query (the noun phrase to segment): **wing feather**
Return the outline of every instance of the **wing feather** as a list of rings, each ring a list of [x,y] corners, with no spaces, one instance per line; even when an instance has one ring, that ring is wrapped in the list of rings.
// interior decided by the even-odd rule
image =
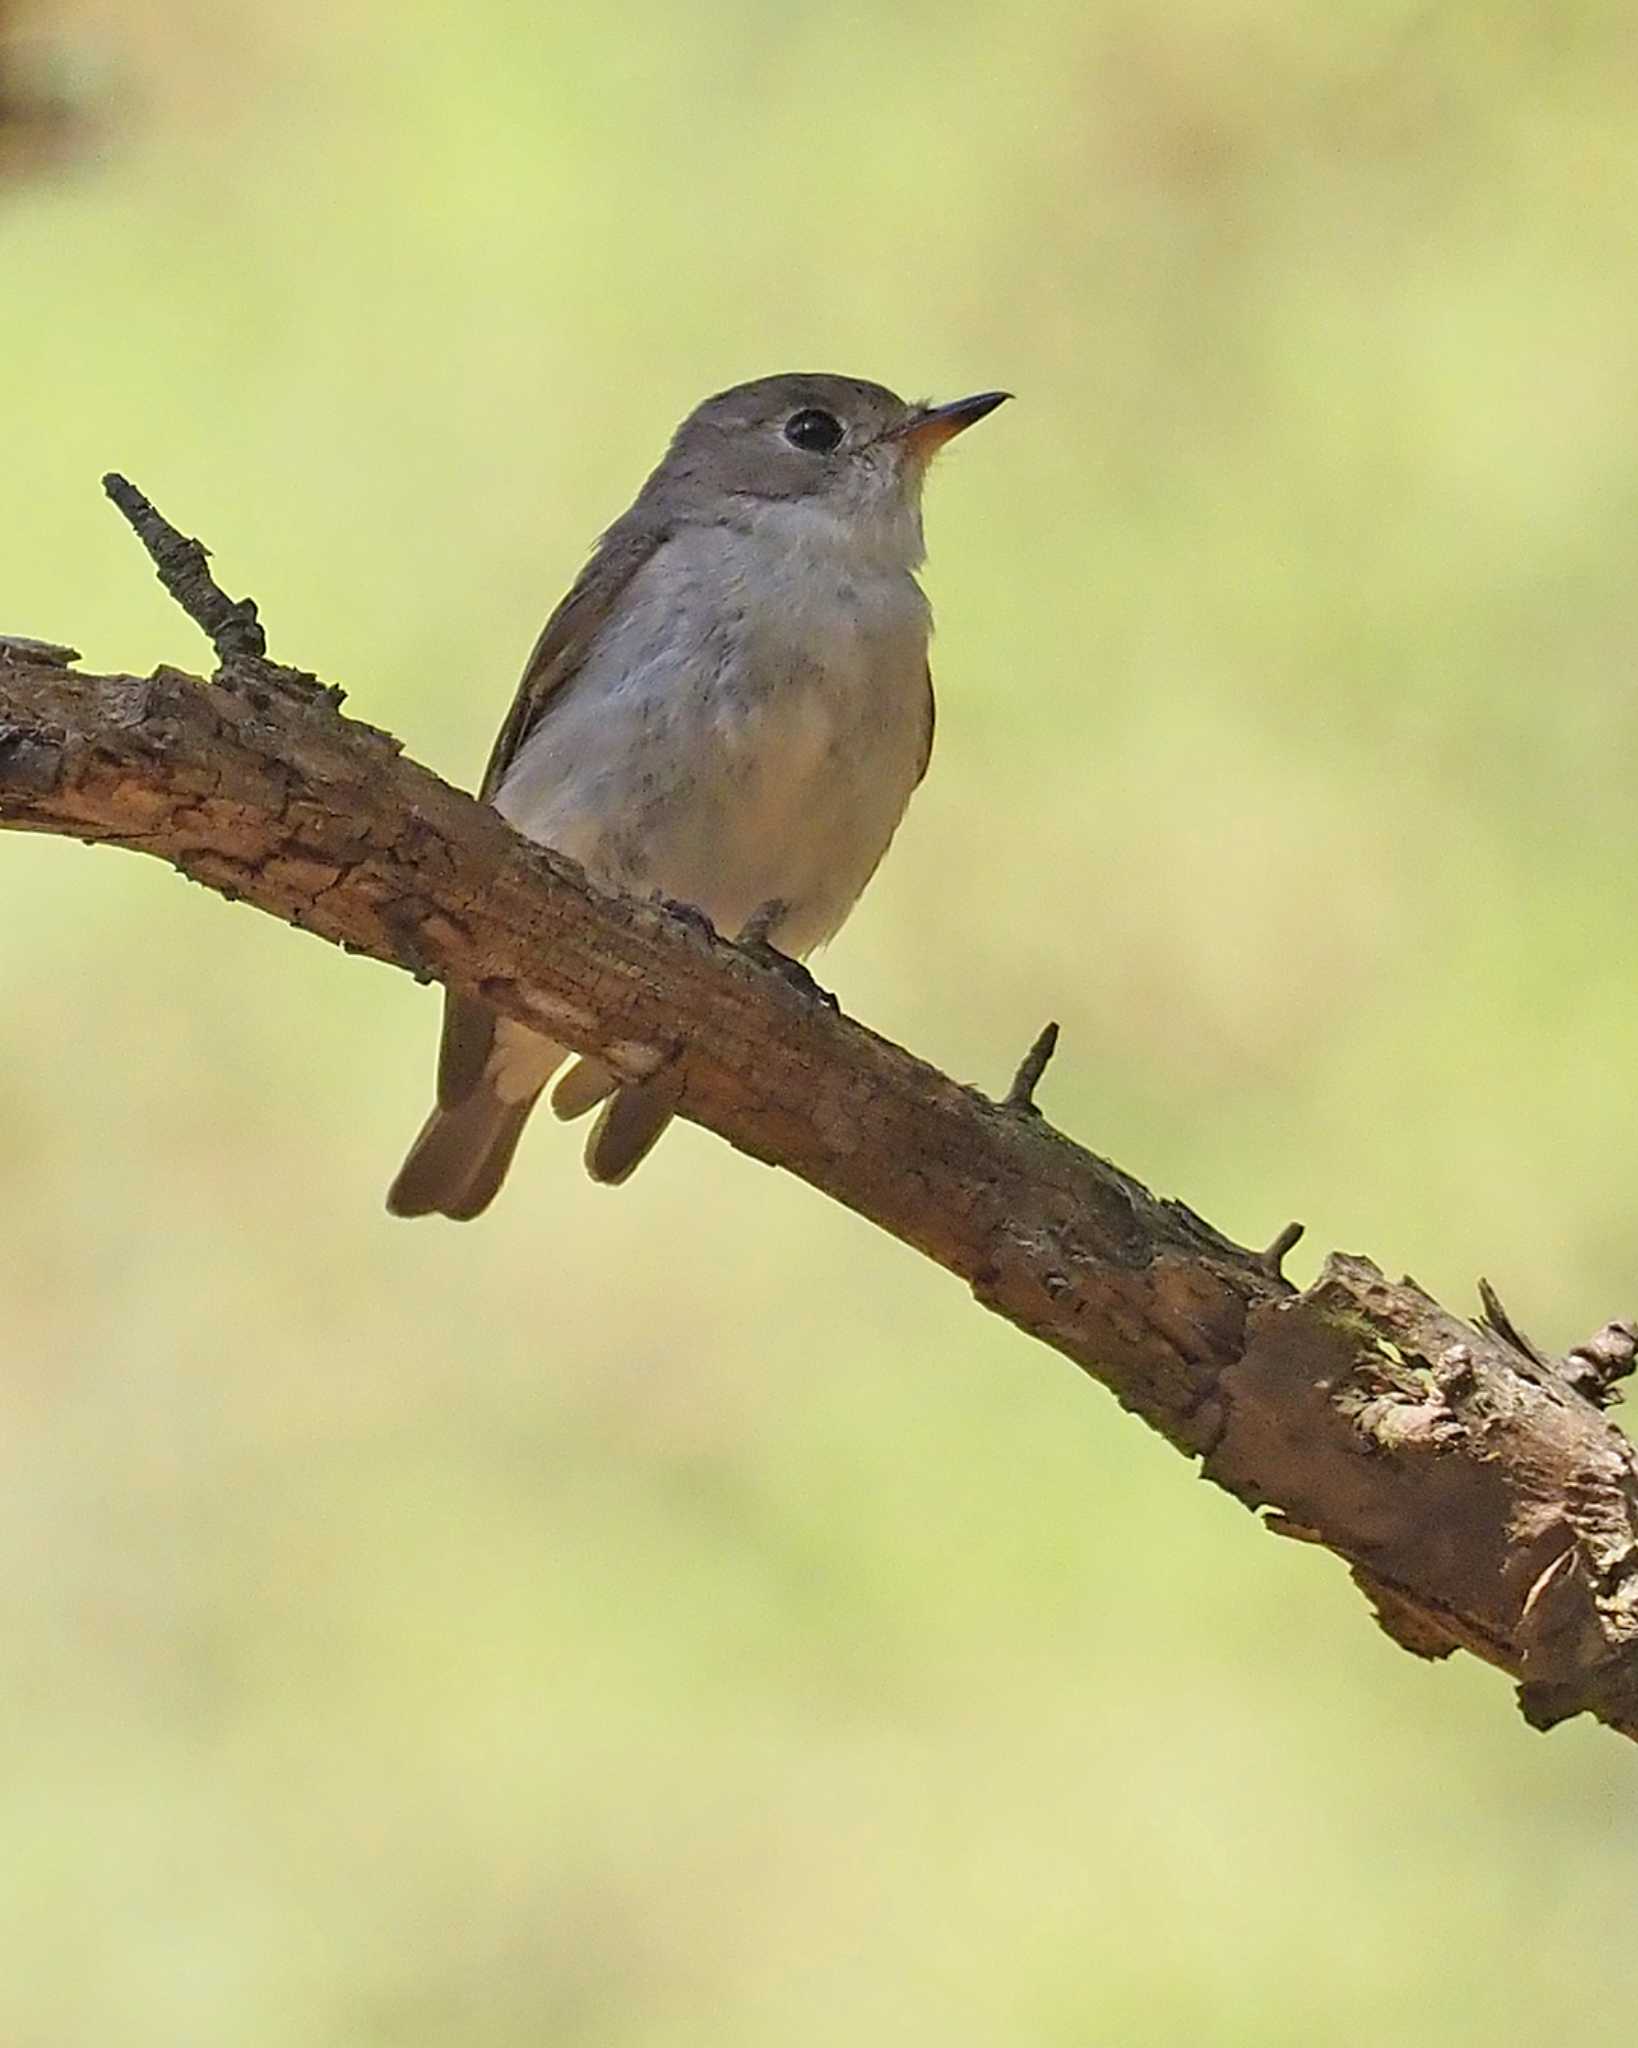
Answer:
[[[640,505],[605,533],[576,582],[550,616],[528,660],[512,704],[491,751],[479,792],[484,801],[492,800],[512,763],[552,706],[581,670],[595,641],[630,582],[670,535],[671,523],[652,517]],[[482,1000],[448,993],[439,1052],[437,1090],[439,1105],[447,1109],[465,1099],[482,1081],[493,1045],[496,1016]]]
[[[636,511],[619,521],[603,536],[576,582],[548,619],[526,664],[515,697],[489,757],[479,794],[491,799],[507,771],[555,697],[577,675],[603,627],[631,581],[670,536],[672,526]]]

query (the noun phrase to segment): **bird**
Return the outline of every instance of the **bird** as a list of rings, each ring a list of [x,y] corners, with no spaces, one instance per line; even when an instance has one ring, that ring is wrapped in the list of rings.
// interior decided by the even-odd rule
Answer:
[[[783,373],[740,384],[708,398],[684,419],[629,509],[607,529],[537,640],[487,764],[480,793],[520,834],[574,858],[597,885],[690,908],[721,934],[800,963],[837,932],[877,868],[928,765],[934,734],[929,605],[916,577],[925,557],[921,490],[934,454],[1012,395],[990,390],[943,404],[908,402],[881,384],[827,373]],[[496,1197],[538,1097],[570,1058],[569,1050],[468,995],[447,991],[434,1105],[387,1195],[391,1214],[473,1219]],[[589,1055],[557,1078],[551,1106],[565,1120],[598,1111],[584,1153],[594,1182],[623,1183],[652,1148],[676,1109],[674,1078],[629,1082]]]

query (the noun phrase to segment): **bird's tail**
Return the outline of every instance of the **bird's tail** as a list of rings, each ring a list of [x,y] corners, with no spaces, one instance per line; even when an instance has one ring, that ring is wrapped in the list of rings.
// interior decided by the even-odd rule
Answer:
[[[602,1104],[602,1111],[590,1133],[585,1150],[585,1165],[593,1181],[618,1186],[631,1175],[659,1139],[674,1113],[678,1093],[675,1076],[666,1072],[645,1083],[621,1085],[613,1071],[594,1056],[584,1056],[558,1081],[550,1099],[554,1113],[563,1120],[574,1120]]]
[[[617,1075],[595,1056],[582,1056],[561,1077],[552,1091],[551,1106],[557,1117],[566,1121],[575,1120],[605,1100],[619,1085]]]
[[[518,1101],[505,1102],[482,1081],[460,1101],[448,1107],[434,1107],[387,1194],[387,1209],[396,1216],[411,1217],[437,1212],[456,1220],[473,1219],[489,1205],[501,1186],[539,1090]]]
[[[619,1186],[631,1175],[656,1143],[674,1115],[680,1091],[677,1074],[668,1069],[648,1081],[618,1087],[604,1103],[588,1139],[585,1154],[586,1171],[595,1182]]]

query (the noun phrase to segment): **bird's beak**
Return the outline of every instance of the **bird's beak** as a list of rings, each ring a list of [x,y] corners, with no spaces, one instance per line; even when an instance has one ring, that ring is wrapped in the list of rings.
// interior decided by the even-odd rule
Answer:
[[[889,438],[901,439],[921,460],[927,460],[953,437],[987,416],[1013,395],[1008,391],[989,391],[936,406],[921,407],[889,432]]]

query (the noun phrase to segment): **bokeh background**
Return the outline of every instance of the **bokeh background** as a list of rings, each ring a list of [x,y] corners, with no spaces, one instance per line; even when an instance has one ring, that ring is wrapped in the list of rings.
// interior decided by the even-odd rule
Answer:
[[[1329,1245],[1365,1250],[1463,1306],[1482,1269],[1536,1334],[1560,1346],[1638,1304],[1636,419],[1638,25],[1629,6],[1080,0],[1025,6],[396,0],[68,0],[12,16],[33,76],[80,113],[76,145],[0,187],[1,623],[124,669],[204,657],[97,488],[122,467],[262,602],[277,653],[320,669],[427,761],[470,783],[543,614],[698,396],[778,367],[835,368],[940,396],[1002,383],[1021,398],[940,465],[928,506],[942,720],[934,769],[876,886],[821,968],[849,1008],[959,1075],[998,1089],[1045,1016],[1066,1029],[1042,1099],[1061,1125],[1251,1242],[1301,1214],[1300,1279]],[[1638,1974],[1638,1784],[1630,1751],[1594,1727],[1530,1736],[1494,1673],[1417,1665],[1378,1636],[1333,1561],[1269,1538],[1071,1369],[977,1311],[950,1280],[798,1186],[686,1128],[616,1197],[582,1182],[574,1137],[537,1129],[502,1203],[476,1228],[389,1223],[380,1196],[428,1091],[436,998],[122,855],[6,837],[0,943],[0,2039],[10,2048],[812,2045],[1629,2043]]]

